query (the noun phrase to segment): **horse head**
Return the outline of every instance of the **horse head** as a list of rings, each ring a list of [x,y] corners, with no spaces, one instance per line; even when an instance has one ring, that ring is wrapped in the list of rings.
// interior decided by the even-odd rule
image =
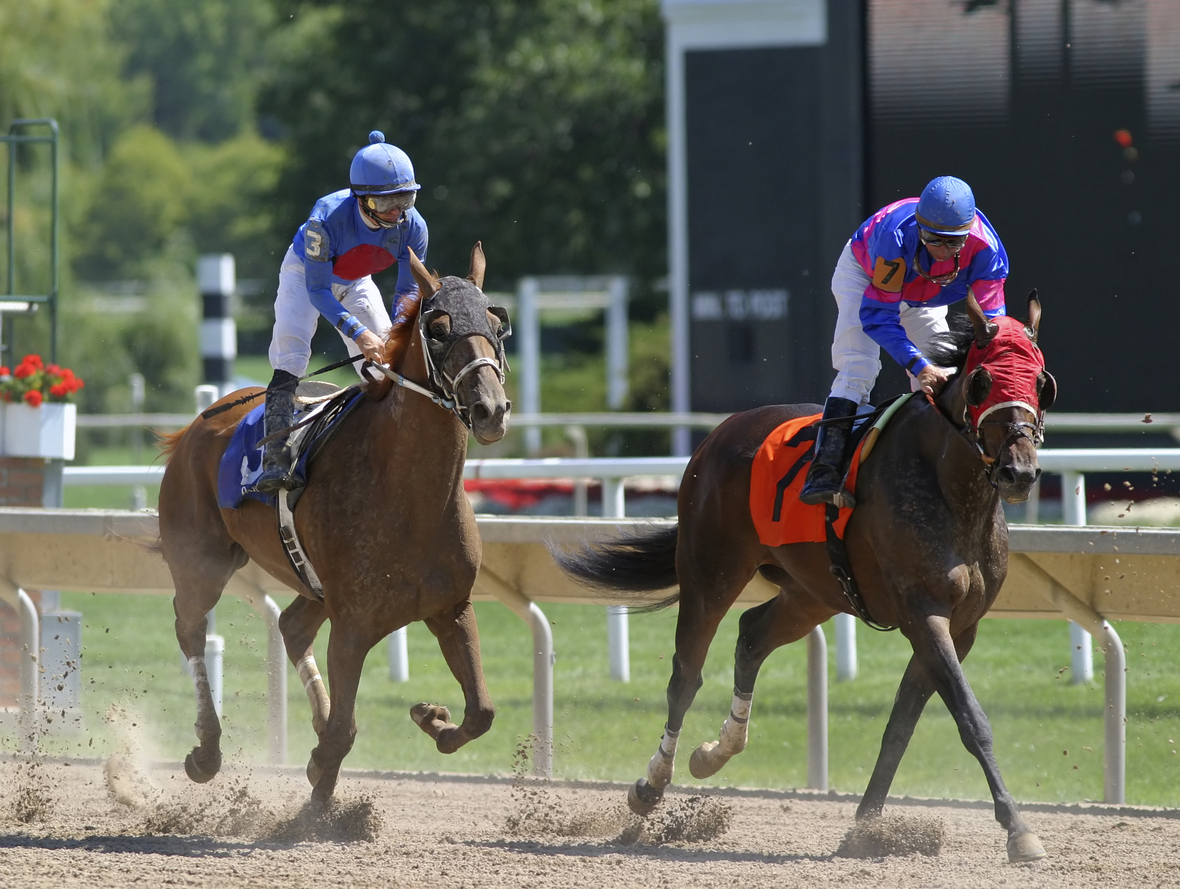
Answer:
[[[974,296],[968,295],[967,311],[975,335],[967,351],[962,377],[956,386],[948,388],[953,405],[949,416],[960,418],[963,432],[979,451],[986,466],[987,478],[1007,502],[1018,503],[1027,500],[1033,485],[1040,476],[1036,447],[1043,439],[1044,413],[1056,398],[1056,382],[1045,369],[1044,357],[1037,343],[1041,312],[1041,306],[1035,290],[1028,296],[1028,321],[1023,323],[1009,316],[986,317]]]
[[[507,367],[503,341],[511,332],[507,310],[490,304],[482,289],[486,261],[479,242],[472,249],[470,271],[466,278],[448,276],[440,278],[430,273],[411,250],[411,268],[421,291],[417,333],[420,341],[431,388],[451,404],[453,411],[481,444],[491,444],[501,439],[506,432],[511,406],[503,386]]]

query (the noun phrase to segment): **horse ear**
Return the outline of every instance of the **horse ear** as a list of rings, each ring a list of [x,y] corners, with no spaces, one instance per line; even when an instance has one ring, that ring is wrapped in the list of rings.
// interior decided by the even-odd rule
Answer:
[[[1054,377],[1048,371],[1042,371],[1037,380],[1038,407],[1042,410],[1046,410],[1050,408],[1056,400],[1057,394],[1057,385]]]
[[[467,279],[473,283],[478,288],[482,291],[486,267],[486,260],[482,248],[481,242],[477,241],[471,252],[470,265],[470,269]]]
[[[1042,311],[1040,302],[1035,287],[1029,294],[1027,302],[1028,308],[1028,321],[1026,326],[1031,332],[1031,338],[1034,344],[1037,340]]]
[[[967,312],[975,332],[974,340],[978,348],[985,348],[997,334],[999,330],[998,325],[988,319],[970,289],[968,289],[967,300]]]
[[[964,396],[967,403],[974,406],[980,406],[987,398],[993,383],[993,379],[990,373],[982,366],[976,368],[969,374],[964,382]]]
[[[435,276],[429,272],[411,248],[407,248],[410,256],[411,268],[413,274],[418,283],[420,291],[425,297],[433,296],[441,288],[441,284]]]

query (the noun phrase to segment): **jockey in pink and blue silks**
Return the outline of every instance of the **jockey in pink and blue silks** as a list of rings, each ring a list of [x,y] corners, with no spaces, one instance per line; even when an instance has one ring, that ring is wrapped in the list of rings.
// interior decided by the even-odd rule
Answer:
[[[854,417],[867,402],[881,368],[880,349],[884,350],[909,373],[912,388],[937,396],[952,372],[931,363],[922,352],[935,336],[947,330],[947,307],[972,293],[988,317],[1006,314],[1003,286],[1008,273],[1008,255],[988,219],[976,209],[972,189],[959,178],[944,176],[932,180],[919,197],[901,200],[884,207],[863,223],[846,245],[836,265],[831,286],[839,309],[831,355],[836,373],[818,430],[813,461],[799,499],[806,503],[843,503],[841,470]]]
[[[267,436],[292,425],[295,389],[311,358],[311,342],[320,317],[326,318],[341,335],[350,355],[381,361],[384,341],[393,323],[372,275],[397,264],[397,280],[392,309],[396,318],[400,305],[409,305],[404,297],[418,290],[410,268],[409,249],[425,262],[428,239],[427,223],[413,206],[419,189],[410,158],[398,147],[388,144],[380,131],[372,131],[367,146],[356,153],[350,167],[350,186],[321,198],[296,233],[281,265],[269,357],[274,373],[266,391],[264,425]],[[270,493],[286,487],[291,458],[282,437],[267,442],[257,490]]]

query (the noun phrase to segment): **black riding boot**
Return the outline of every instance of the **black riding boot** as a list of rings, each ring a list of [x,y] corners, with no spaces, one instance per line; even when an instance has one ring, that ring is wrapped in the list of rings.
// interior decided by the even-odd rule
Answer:
[[[267,437],[293,425],[294,401],[298,378],[288,372],[276,370],[268,387],[265,398],[264,430]],[[287,477],[290,470],[290,458],[285,436],[268,441],[264,447],[263,472],[256,484],[256,489],[267,494],[287,488]]]
[[[846,447],[858,407],[857,403],[845,398],[831,396],[826,400],[822,421],[837,420],[842,421],[818,425],[813,459],[799,497],[804,504],[834,503],[837,496],[842,494],[843,471]]]

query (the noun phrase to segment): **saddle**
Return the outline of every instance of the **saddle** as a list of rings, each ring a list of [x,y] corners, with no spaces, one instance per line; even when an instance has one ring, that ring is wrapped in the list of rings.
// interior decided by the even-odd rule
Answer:
[[[311,462],[338,431],[340,422],[356,407],[364,393],[355,385],[345,389],[323,381],[302,381],[296,393],[295,421],[288,435],[286,444],[291,453],[292,477],[295,483],[291,491],[293,507],[303,492]],[[265,435],[263,421],[264,405],[259,405],[246,414],[237,427],[219,465],[218,500],[220,508],[236,509],[247,497],[274,506],[276,494],[257,491],[256,483],[262,472],[263,451],[261,443]]]
[[[309,468],[314,459],[339,430],[342,420],[352,412],[365,395],[359,384],[343,389],[322,381],[302,381],[296,393],[295,422],[288,434],[286,444],[291,453],[293,488],[276,493],[265,493],[257,490],[256,483],[262,472],[263,451],[261,443],[265,435],[263,421],[264,405],[260,405],[249,412],[238,425],[220,462],[218,485],[219,507],[236,509],[244,499],[255,499],[277,508],[279,537],[293,569],[318,599],[323,602],[322,585],[298,538],[294,524],[293,509],[305,489]]]
[[[751,515],[761,543],[775,547],[796,543],[827,543],[831,565],[831,571],[841,585],[854,611],[866,624],[876,629],[894,629],[876,624],[868,614],[853,578],[843,537],[854,507],[825,504],[807,505],[797,499],[814,453],[818,414],[789,420],[774,429],[762,443],[752,465],[750,492]],[[872,450],[883,428],[912,394],[895,398],[881,404],[871,413],[857,418],[850,436],[846,464],[842,469],[845,490],[854,494],[859,466]]]

